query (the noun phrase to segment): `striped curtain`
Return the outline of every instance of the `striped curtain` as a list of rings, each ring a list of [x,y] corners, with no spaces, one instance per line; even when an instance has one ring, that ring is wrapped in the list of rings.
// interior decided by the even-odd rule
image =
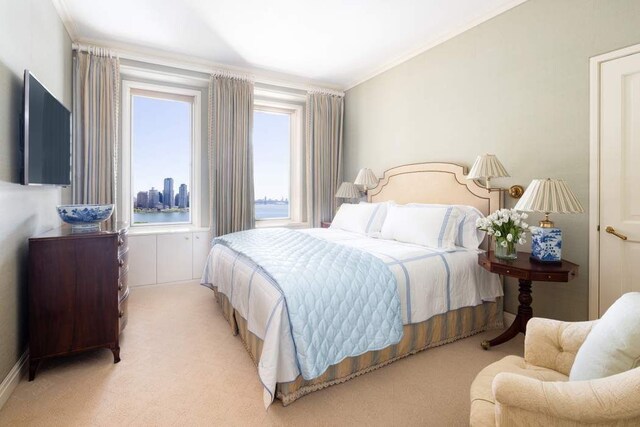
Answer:
[[[322,221],[331,221],[338,204],[335,195],[342,178],[343,146],[343,130],[344,96],[321,93],[308,93],[306,106],[307,116],[307,150],[309,154],[307,168],[309,172],[308,191],[308,210],[312,214],[310,219],[313,227],[319,227]]]
[[[253,82],[241,77],[225,75],[213,75],[210,80],[209,91],[209,139],[210,205],[211,233],[215,236],[253,228],[255,224],[252,139],[254,88]]]
[[[72,197],[74,203],[85,204],[110,204],[116,202],[118,128],[119,100],[119,60],[104,49],[90,48],[89,52],[73,51],[73,166]],[[115,210],[112,218],[115,222]]]

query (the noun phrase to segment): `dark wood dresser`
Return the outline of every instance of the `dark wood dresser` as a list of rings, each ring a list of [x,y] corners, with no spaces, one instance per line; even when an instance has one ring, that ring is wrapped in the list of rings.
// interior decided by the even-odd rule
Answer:
[[[40,362],[45,358],[67,355],[92,349],[104,347],[112,350],[115,364],[120,361],[119,335],[127,323],[127,308],[129,292],[127,283],[128,257],[127,226],[118,226],[111,230],[87,233],[72,233],[71,228],[67,225],[29,239],[28,317],[29,321],[29,381],[33,380]]]

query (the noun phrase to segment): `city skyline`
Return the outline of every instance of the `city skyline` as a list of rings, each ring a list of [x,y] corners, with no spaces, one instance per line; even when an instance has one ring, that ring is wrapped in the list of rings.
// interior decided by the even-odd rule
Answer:
[[[174,184],[175,180],[170,177],[163,178],[163,190],[161,191],[153,186],[147,190],[139,190],[133,199],[134,203],[134,208],[169,209],[175,208],[184,209],[190,207],[190,195],[187,184],[183,183],[178,186],[178,193],[175,193]]]

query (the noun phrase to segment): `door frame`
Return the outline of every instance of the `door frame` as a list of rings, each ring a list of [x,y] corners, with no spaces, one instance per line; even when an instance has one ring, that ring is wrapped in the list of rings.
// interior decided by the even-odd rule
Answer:
[[[600,106],[601,66],[607,62],[640,53],[640,44],[637,44],[590,58],[590,154],[589,177],[589,278],[589,320],[598,319],[600,288],[600,271],[599,267],[600,257],[600,232],[599,228],[600,208],[600,122],[601,115]]]

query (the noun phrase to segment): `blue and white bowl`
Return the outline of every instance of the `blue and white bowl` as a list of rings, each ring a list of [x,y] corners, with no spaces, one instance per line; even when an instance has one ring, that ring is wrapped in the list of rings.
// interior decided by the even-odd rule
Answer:
[[[77,232],[88,232],[100,230],[100,223],[110,218],[113,212],[114,204],[78,204],[76,205],[61,205],[57,206],[57,212],[61,219],[72,226],[72,231]]]

